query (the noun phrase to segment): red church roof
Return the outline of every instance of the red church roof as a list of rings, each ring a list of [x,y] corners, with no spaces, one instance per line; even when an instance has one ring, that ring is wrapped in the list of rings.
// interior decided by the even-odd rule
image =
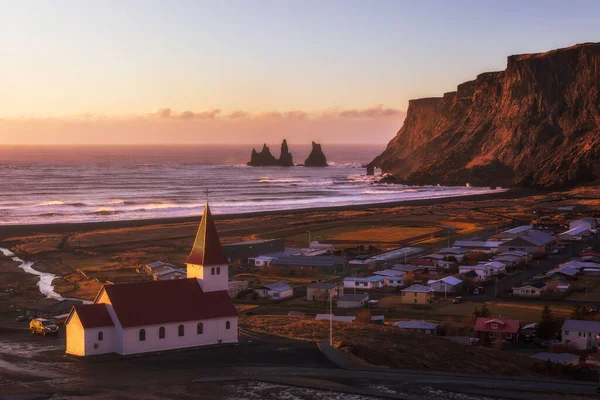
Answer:
[[[518,333],[520,328],[520,321],[516,319],[508,319],[480,317],[476,319],[474,330],[477,332],[489,332],[512,333]],[[497,326],[493,329],[492,325]]]
[[[80,305],[74,306],[68,319],[70,319],[73,312],[77,313],[83,327],[86,328],[90,328],[114,326],[114,324],[112,319],[105,304],[88,304],[84,305]]]
[[[124,328],[142,326],[230,317],[237,316],[237,311],[226,290],[213,292],[203,292],[197,280],[192,278],[162,281],[152,281],[124,284],[106,285],[102,288],[108,296],[119,321]],[[100,293],[96,298],[101,298]]]
[[[215,224],[212,217],[208,204],[207,203],[191,252],[186,260],[186,264],[193,264],[205,266],[229,264],[229,262],[225,256],[222,248]]]

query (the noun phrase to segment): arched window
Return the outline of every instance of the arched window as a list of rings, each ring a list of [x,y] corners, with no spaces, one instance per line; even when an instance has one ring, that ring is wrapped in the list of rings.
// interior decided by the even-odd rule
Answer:
[[[217,267],[217,275],[220,275],[221,270],[220,267]]]
[[[214,266],[211,270],[211,275],[215,275],[215,269]]]
[[[230,321],[226,321],[225,327],[227,330],[231,328],[231,324]]]
[[[197,325],[197,334],[203,334],[203,323],[201,322],[200,321]]]
[[[102,341],[103,339],[103,333],[104,332],[100,331],[98,333],[98,341]]]
[[[141,329],[139,332],[139,341],[145,341],[146,339],[146,333],[145,329]]]
[[[180,337],[184,336],[185,332],[185,330],[184,325],[179,325],[178,330],[178,336],[180,336]]]
[[[165,333],[165,329],[164,327],[160,327],[159,330],[159,339],[164,339],[166,335]]]

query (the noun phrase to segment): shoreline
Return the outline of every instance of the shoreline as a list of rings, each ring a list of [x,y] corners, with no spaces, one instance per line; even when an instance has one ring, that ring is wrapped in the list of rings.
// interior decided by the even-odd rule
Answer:
[[[483,201],[493,199],[504,199],[525,197],[546,192],[536,189],[517,188],[500,192],[437,198],[354,205],[331,206],[308,208],[293,210],[276,210],[212,215],[217,220],[229,220],[234,219],[257,218],[268,216],[295,215],[308,214],[318,212],[331,212],[360,211],[368,209],[381,209],[401,207],[410,207],[446,204],[461,201]],[[85,232],[103,229],[131,228],[170,224],[191,223],[198,222],[201,218],[200,214],[196,216],[157,218],[132,220],[121,220],[94,222],[55,223],[43,224],[15,225],[0,225],[0,242],[12,237],[33,234],[54,233]]]

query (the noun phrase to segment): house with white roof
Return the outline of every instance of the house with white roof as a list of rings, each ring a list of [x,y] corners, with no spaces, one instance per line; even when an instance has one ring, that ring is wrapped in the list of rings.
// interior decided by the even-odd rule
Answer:
[[[434,261],[434,265],[436,268],[445,269],[449,269],[458,265],[458,262],[453,260],[448,260],[448,255],[440,254],[430,254],[425,256],[419,257],[422,259],[430,260]]]
[[[434,290],[427,286],[416,284],[402,290],[402,303],[407,304],[430,304],[433,300],[434,294]]]
[[[426,321],[421,321],[413,320],[411,321],[400,321],[393,324],[393,326],[401,329],[413,331],[422,333],[430,335],[436,335],[437,333],[438,324]]]
[[[519,258],[518,264],[522,264],[526,263],[531,259],[531,255],[524,251],[512,250],[510,251],[501,252],[497,255],[500,257],[509,256],[514,256]]]
[[[569,224],[569,228],[572,229],[578,227],[584,227],[589,231],[590,231],[597,228],[597,221],[593,218],[584,218],[573,221],[572,220]]]
[[[453,247],[451,248],[444,248],[438,251],[438,254],[441,254],[447,257],[454,257],[457,261],[459,263],[463,260],[465,256],[469,251],[469,250],[462,248]]]
[[[86,356],[110,353],[126,355],[194,347],[224,343],[238,343],[238,313],[228,293],[228,261],[223,252],[213,219],[207,204],[191,253],[186,260],[187,270],[187,279],[178,279],[104,285],[92,303],[73,307],[66,321],[66,353],[78,356]]]
[[[543,231],[537,230],[531,230],[524,234],[502,243],[499,247],[501,253],[516,250],[525,252],[529,254],[538,254],[545,253],[548,248],[553,245],[556,241],[555,237]]]
[[[480,281],[489,279],[494,273],[491,267],[484,264],[480,264],[473,266],[462,266],[464,265],[459,266],[459,274],[462,275],[469,274],[472,270],[479,277],[474,280],[476,281]]]
[[[259,297],[268,298],[274,300],[280,300],[292,297],[293,295],[293,289],[290,285],[283,282],[275,282],[275,283],[263,285],[253,290],[258,294]]]
[[[512,239],[520,236],[525,234],[533,229],[533,225],[523,225],[501,232],[498,236],[503,239]]]
[[[506,266],[507,265],[502,262],[495,260],[494,261],[484,262],[480,262],[479,265],[484,265],[488,267],[492,270],[492,275],[503,273],[507,272],[506,271]]]
[[[512,255],[498,255],[493,258],[492,261],[495,261],[500,262],[506,265],[506,267],[512,267],[517,265],[521,263],[522,258]]]
[[[344,288],[353,288],[366,290],[382,288],[385,284],[386,277],[379,275],[373,275],[375,276],[363,277],[348,277],[344,278],[343,282]]]
[[[399,287],[404,286],[406,272],[390,269],[383,270],[374,272],[375,275],[385,276],[385,287]]]
[[[157,271],[159,271],[163,269],[175,269],[175,270],[179,269],[178,267],[173,264],[161,261],[155,261],[144,265],[144,271],[150,275],[152,275]]]
[[[584,236],[589,235],[590,231],[587,227],[583,226],[576,226],[568,230],[559,234],[560,241],[579,241],[583,240]]]
[[[547,288],[547,284],[543,282],[540,281],[536,282],[525,284],[521,286],[512,288],[513,294],[514,296],[527,297],[540,297],[544,293]]]
[[[576,320],[570,319],[565,321],[561,328],[562,332],[562,343],[565,345],[574,346],[580,350],[591,350],[598,347],[598,338],[600,334],[600,321],[596,321]]]
[[[451,293],[455,293],[459,292],[462,288],[464,281],[453,276],[449,276],[438,280],[431,280],[426,284],[436,292]]]

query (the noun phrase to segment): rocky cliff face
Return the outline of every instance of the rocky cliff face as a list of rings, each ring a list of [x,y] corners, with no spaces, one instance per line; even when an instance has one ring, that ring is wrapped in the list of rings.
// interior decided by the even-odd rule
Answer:
[[[287,142],[284,138],[281,147],[280,159],[276,159],[271,153],[269,148],[265,143],[261,151],[262,152],[257,152],[254,148],[251,154],[251,158],[247,165],[252,166],[293,166],[293,159],[292,155],[289,151]]]
[[[381,155],[370,163],[401,178],[408,183],[429,184],[513,185],[546,188],[561,188],[595,180],[600,177],[600,43],[587,43],[544,53],[509,56],[506,71],[482,73],[475,80],[460,84],[455,92],[446,93],[443,97],[411,100],[403,126]]]
[[[310,167],[324,167],[328,166],[326,158],[322,150],[321,144],[318,144],[312,141],[312,148],[311,152],[308,157],[305,161],[304,165]]]

